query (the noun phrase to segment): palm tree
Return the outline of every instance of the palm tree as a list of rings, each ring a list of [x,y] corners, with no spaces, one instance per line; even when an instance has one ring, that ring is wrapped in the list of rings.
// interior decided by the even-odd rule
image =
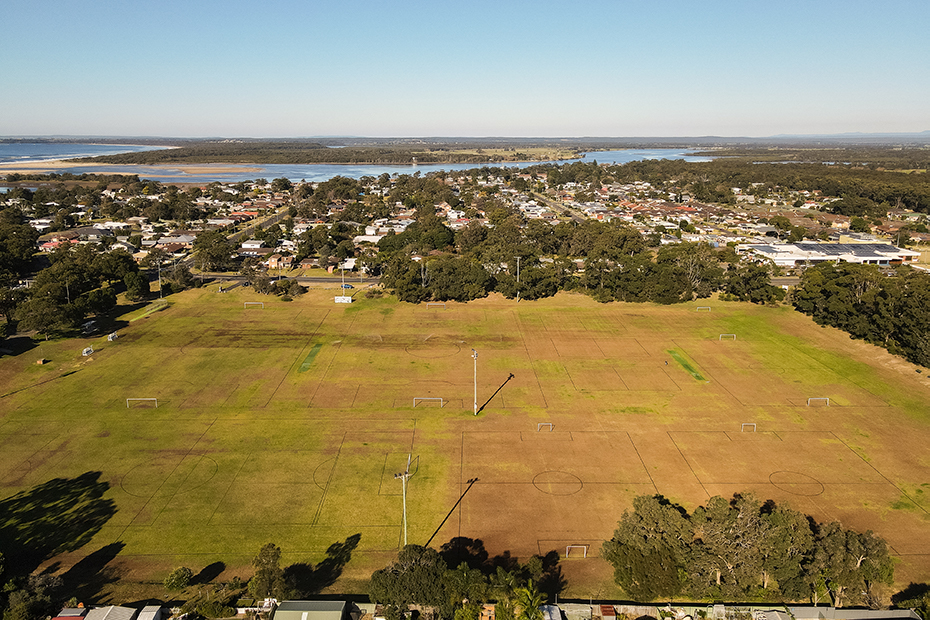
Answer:
[[[517,620],[543,620],[543,613],[540,608],[545,602],[545,598],[539,591],[532,579],[528,579],[526,587],[517,588],[515,592],[516,597],[514,602],[519,611],[517,615]]]

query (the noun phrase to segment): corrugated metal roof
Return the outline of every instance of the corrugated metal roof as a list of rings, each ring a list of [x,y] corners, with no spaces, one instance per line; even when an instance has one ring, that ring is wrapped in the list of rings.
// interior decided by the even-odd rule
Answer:
[[[279,604],[273,615],[273,620],[341,620],[348,602],[342,601],[311,601],[297,600],[295,601],[285,601]]]
[[[114,606],[91,609],[85,616],[85,620],[134,620],[138,612],[136,609],[126,607]]]

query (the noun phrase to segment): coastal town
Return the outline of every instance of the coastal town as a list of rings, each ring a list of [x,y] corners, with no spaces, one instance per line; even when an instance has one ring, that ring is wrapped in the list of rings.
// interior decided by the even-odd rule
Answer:
[[[488,211],[506,209],[525,224],[593,221],[623,224],[636,230],[655,247],[686,242],[733,248],[739,253],[787,270],[831,260],[883,265],[909,263],[921,268],[919,246],[930,242],[926,215],[903,208],[889,209],[879,217],[867,219],[830,212],[829,206],[839,198],[823,196],[820,191],[788,191],[776,187],[762,193],[755,187],[732,187],[728,204],[701,202],[686,193],[671,192],[644,182],[603,184],[569,182],[551,185],[544,173],[502,175],[486,168],[477,174],[435,175],[457,200],[454,206],[443,200],[431,206],[450,231],[459,232],[470,226],[493,226]],[[390,199],[398,178],[362,178],[358,197],[337,198],[317,207],[311,215],[301,208],[301,198],[320,184],[293,184],[285,179],[186,187],[136,183],[117,188],[93,188],[71,200],[72,204],[25,199],[13,188],[0,198],[2,206],[20,208],[29,225],[38,232],[37,249],[46,253],[68,244],[98,244],[99,251],[124,250],[141,262],[154,247],[176,260],[190,259],[197,236],[205,231],[219,230],[235,243],[235,254],[285,277],[300,277],[313,269],[365,271],[365,263],[356,259],[372,254],[387,234],[401,234],[416,220],[416,208]],[[342,245],[338,254],[308,256],[300,246],[314,228],[331,228],[337,223],[347,231],[352,246]],[[165,216],[165,201],[177,201],[179,196],[187,201],[183,217]],[[57,182],[50,179],[35,186],[35,193],[50,193]]]

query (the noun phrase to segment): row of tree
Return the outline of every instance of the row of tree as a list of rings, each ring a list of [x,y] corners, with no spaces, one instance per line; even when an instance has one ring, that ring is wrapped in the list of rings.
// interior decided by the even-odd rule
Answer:
[[[456,300],[467,301],[498,291],[510,298],[537,299],[553,295],[560,290],[580,290],[600,301],[649,301],[666,304],[689,301],[723,291],[735,299],[765,303],[783,298],[782,290],[768,284],[769,268],[757,265],[742,265],[731,248],[715,249],[705,243],[680,243],[654,249],[636,229],[614,223],[597,222],[519,225],[516,216],[505,214],[492,229],[473,223],[455,234],[428,211],[433,207],[422,207],[415,222],[399,235],[390,234],[379,242],[378,257],[364,262],[367,269],[382,276],[383,284],[394,291],[401,300],[411,302]],[[410,258],[413,253],[424,255],[417,260]]]
[[[838,522],[820,523],[784,505],[759,501],[752,496],[736,494],[730,501],[717,495],[691,513],[660,496],[640,496],[635,499],[633,510],[624,513],[612,538],[603,545],[604,557],[614,566],[616,582],[634,600],[655,600],[686,596],[698,599],[788,601],[810,599],[815,605],[831,596],[834,606],[879,603],[883,587],[893,582],[893,563],[884,540],[870,532],[860,533],[843,528]]]
[[[389,620],[400,620],[410,605],[416,604],[436,613],[441,618],[460,620],[478,620],[482,603],[496,601],[495,616],[498,620],[543,620],[539,607],[559,593],[565,585],[558,562],[558,555],[555,551],[543,556],[533,556],[523,565],[508,554],[490,559],[480,540],[457,537],[442,546],[440,551],[419,545],[407,545],[400,552],[396,561],[372,575],[369,585],[369,598],[385,605],[385,613]]]
[[[848,332],[852,336],[883,347],[917,364],[930,367],[930,274],[906,266],[898,267],[889,276],[877,266],[846,263],[829,263],[806,269],[794,296],[794,308],[812,316],[817,323],[836,327]]]
[[[22,330],[42,332],[46,337],[75,327],[89,315],[102,315],[113,309],[117,304],[116,293],[126,289],[128,298],[141,299],[149,290],[148,280],[140,273],[139,267],[130,254],[121,249],[99,253],[96,243],[74,247],[63,245],[48,255],[49,266],[37,272],[29,289],[14,288],[7,291],[8,305],[5,309],[8,321],[11,317],[19,321],[18,327]]]

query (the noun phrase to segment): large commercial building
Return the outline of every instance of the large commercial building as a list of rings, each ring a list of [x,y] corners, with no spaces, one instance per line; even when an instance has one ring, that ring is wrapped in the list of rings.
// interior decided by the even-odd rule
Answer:
[[[795,267],[813,265],[825,262],[844,262],[883,265],[898,265],[917,261],[921,253],[882,243],[797,243],[795,244],[741,244],[736,247],[737,254],[751,254],[757,257],[766,259],[780,267]]]

